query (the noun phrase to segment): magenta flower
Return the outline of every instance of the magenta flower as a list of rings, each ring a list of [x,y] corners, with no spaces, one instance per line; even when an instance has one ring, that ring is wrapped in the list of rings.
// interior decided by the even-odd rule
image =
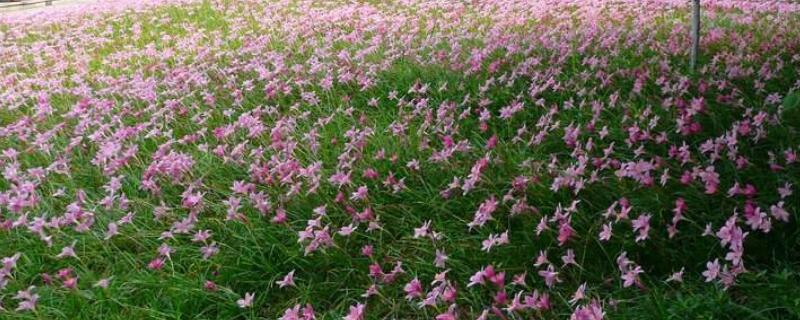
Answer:
[[[163,258],[159,257],[152,260],[148,263],[147,267],[152,270],[161,270],[163,267],[165,262]]]
[[[404,290],[406,294],[406,299],[409,300],[420,297],[424,296],[424,290],[420,281],[416,277],[404,286]]]

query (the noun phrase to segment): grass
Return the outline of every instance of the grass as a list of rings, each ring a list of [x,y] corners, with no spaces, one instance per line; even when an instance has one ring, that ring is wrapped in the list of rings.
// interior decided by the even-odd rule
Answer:
[[[555,309],[542,315],[547,318],[566,318],[572,311],[567,301],[580,283],[591,283],[589,295],[605,300],[607,316],[613,319],[800,319],[800,300],[795,292],[800,282],[800,255],[794,250],[800,243],[796,215],[767,234],[751,234],[747,239],[747,273],[730,289],[703,282],[699,275],[708,260],[726,253],[712,237],[699,237],[707,222],[719,227],[742,201],[721,194],[706,196],[700,183],[685,187],[673,180],[664,187],[643,188],[634,181],[603,176],[602,183],[590,185],[577,197],[569,190],[551,191],[552,174],[546,167],[554,156],[562,170],[575,162],[562,141],[563,128],[556,128],[541,145],[530,147],[511,142],[521,124],[532,128],[551,106],[585,99],[569,90],[543,92],[546,107],[529,107],[508,122],[494,121],[481,133],[476,116],[457,122],[456,140],[465,139],[479,150],[494,133],[501,141],[491,153],[493,164],[476,189],[464,196],[444,200],[439,194],[455,176],[467,176],[473,163],[485,154],[482,150],[456,155],[445,164],[424,162],[431,154],[424,144],[440,149],[441,123],[426,122],[424,113],[386,98],[393,90],[408,98],[423,98],[407,92],[421,80],[430,86],[427,105],[459,104],[497,75],[485,71],[469,74],[407,56],[377,72],[376,85],[364,91],[357,85],[337,84],[329,90],[313,87],[321,102],[316,106],[303,102],[299,90],[269,99],[262,90],[245,91],[238,102],[231,95],[229,75],[217,71],[262,53],[244,53],[242,39],[254,40],[260,34],[273,37],[264,50],[293,52],[286,64],[305,63],[315,48],[284,38],[286,30],[257,22],[259,4],[205,1],[195,5],[166,5],[143,12],[100,16],[88,33],[99,35],[110,26],[109,41],[72,56],[65,74],[82,72],[76,62],[81,54],[90,54],[86,71],[96,80],[87,85],[97,92],[108,86],[101,76],[128,79],[138,76],[179,82],[161,71],[188,66],[208,75],[209,83],[193,85],[192,94],[170,96],[175,85],[159,82],[154,89],[162,95],[154,102],[143,101],[122,88],[105,97],[113,100],[113,109],[91,114],[111,126],[108,131],[154,119],[172,134],[153,137],[135,136],[124,146],[138,145],[136,156],[115,174],[124,176],[122,191],[130,201],[129,210],[95,206],[105,195],[106,176],[91,162],[99,148],[88,137],[69,154],[69,175],[53,174],[36,191],[41,200],[29,217],[61,215],[82,189],[96,216],[95,227],[83,234],[68,229],[52,230],[53,244],[50,248],[24,227],[1,232],[0,258],[24,252],[9,287],[0,292],[1,305],[14,305],[13,293],[35,284],[41,297],[36,312],[2,312],[0,319],[273,319],[295,304],[312,303],[321,319],[340,319],[373,281],[366,275],[370,264],[377,263],[387,270],[400,260],[408,273],[395,283],[385,285],[368,302],[369,318],[422,319],[445,312],[448,307],[419,308],[404,299],[403,285],[416,276],[427,286],[439,270],[431,264],[437,248],[448,252],[448,278],[458,283],[460,308],[464,316],[475,316],[492,301],[493,290],[464,287],[471,275],[489,263],[511,274],[527,272],[532,289],[544,287],[531,263],[539,250],[550,249],[550,261],[558,261],[562,251],[552,231],[537,237],[534,232],[541,215],[508,216],[509,204],[501,204],[501,213],[483,229],[471,232],[466,226],[479,204],[492,195],[502,198],[514,176],[525,175],[543,179],[523,191],[528,202],[546,214],[579,198],[581,207],[573,217],[575,228],[582,231],[569,246],[577,251],[579,267],[564,270],[559,288],[550,292]],[[368,168],[405,178],[406,190],[393,194],[378,182],[355,177],[354,186],[367,185],[371,191],[368,204],[379,216],[383,229],[364,233],[365,224],[349,238],[337,237],[336,246],[305,256],[296,232],[305,228],[314,208],[328,203],[328,221],[334,226],[348,225],[351,219],[343,206],[332,203],[338,188],[323,182],[315,194],[287,196],[289,185],[258,185],[259,190],[288,211],[288,225],[272,224],[248,204],[242,207],[248,223],[225,222],[226,200],[233,182],[250,179],[249,167],[197,149],[197,143],[218,144],[210,129],[226,125],[244,113],[270,106],[277,112],[261,116],[270,127],[292,116],[296,121],[296,141],[313,128],[319,129],[319,152],[300,142],[295,157],[303,167],[320,160],[325,178],[334,173],[349,129],[376,128],[353,165],[354,173]],[[674,131],[675,111],[657,107],[664,97],[652,79],[638,95],[629,94],[635,82],[622,76],[611,88],[595,80],[577,80],[594,71],[583,61],[604,51],[594,42],[585,53],[572,52],[556,80],[568,86],[579,83],[593,100],[607,102],[615,92],[624,92],[617,109],[606,109],[596,120],[610,129],[609,140],[617,142],[616,160],[635,161],[634,151],[621,146],[628,133],[620,123],[653,112],[663,119],[653,131]],[[145,269],[156,254],[162,232],[187,214],[178,206],[186,184],[202,179],[205,206],[195,230],[211,230],[221,252],[209,261],[201,260],[197,245],[181,234],[168,241],[175,251],[161,272]],[[207,133],[195,144],[176,144],[173,150],[191,155],[196,164],[182,182],[159,177],[162,193],[157,197],[142,189],[141,176],[162,143],[197,132]],[[620,196],[630,199],[637,212],[649,212],[658,221],[646,245],[634,242],[628,223],[615,226],[615,239],[602,245],[596,238],[601,226],[598,217]],[[756,198],[759,203],[774,203],[778,197],[770,192],[786,182],[800,186],[800,169],[795,165],[776,175],[758,165],[739,171],[728,161],[716,166],[726,189],[736,181],[752,183],[765,191]],[[693,149],[726,130],[742,116],[710,98],[724,93],[710,91],[706,115],[699,116],[704,132],[684,139]],[[783,123],[770,130],[765,140],[754,143],[743,140],[742,152],[754,163],[767,163],[767,152],[797,146],[797,123]],[[53,153],[32,150],[29,142],[15,137],[0,138],[0,149],[31,150],[18,156],[23,169],[44,167],[58,159],[70,141],[65,131],[52,140]],[[655,74],[660,50],[620,45],[619,54],[608,59],[611,69],[643,68]],[[536,103],[525,94],[534,83],[523,78],[506,85],[490,86],[484,95],[494,116],[521,93],[528,107]],[[620,287],[615,259],[621,251],[646,268],[641,289]],[[678,195],[691,204],[676,239],[668,239],[664,228]],[[63,268],[72,268],[79,277],[80,291],[44,284],[41,276]],[[734,84],[747,105],[772,112],[749,77]],[[772,91],[787,92],[800,77],[796,68],[788,68],[765,85]],[[559,111],[557,118],[564,124],[586,124],[594,117],[588,107]],[[250,139],[240,130],[223,141],[230,147],[246,142],[249,151],[261,146],[269,150],[269,135]],[[5,127],[37,111],[28,100],[19,109],[3,108],[0,125]],[[131,211],[137,218],[113,239],[102,241],[107,224],[120,218]],[[508,228],[511,242],[488,253],[479,251],[481,241]],[[445,238],[435,242],[410,237],[428,219]],[[57,113],[67,113],[79,99],[69,92],[51,95]],[[145,53],[148,47],[175,49],[175,58],[162,61],[151,56],[125,56],[123,52]],[[703,65],[717,67],[710,58],[735,46],[721,41],[708,46]],[[252,9],[247,30],[232,30],[239,5]],[[41,131],[63,121],[70,130],[79,126],[81,120],[56,117],[37,125]],[[53,257],[74,240],[80,259],[59,260]],[[662,281],[683,265],[687,271],[687,281],[679,286]],[[278,288],[275,282],[293,269],[298,276],[296,288]],[[163,201],[174,208],[166,220],[154,222],[153,209]],[[2,70],[35,77],[42,72],[30,63]],[[241,309],[234,302],[246,292],[256,292],[255,308]],[[269,84],[252,72],[242,71],[234,83],[250,80],[259,88]],[[740,25],[723,16],[710,23],[758,31],[760,25]],[[44,33],[31,32],[18,43],[55,42]],[[202,57],[196,50],[205,44],[221,51],[220,57]],[[645,153],[665,155],[669,146],[647,143]],[[506,72],[530,55],[516,54],[498,73]],[[394,135],[388,128],[394,122],[405,122],[407,135]],[[380,150],[398,157],[397,164],[372,158]],[[91,284],[104,277],[113,277],[109,289],[91,288]],[[668,39],[671,24],[652,28],[654,34]],[[374,258],[362,257],[359,250],[368,243],[375,246]],[[217,95],[215,107],[204,103],[201,90]],[[171,98],[188,107],[182,116],[177,108],[164,107]],[[391,46],[387,45],[364,61],[380,61]],[[422,161],[420,171],[409,170],[404,164],[415,159]],[[542,57],[558,57],[553,48],[537,48]],[[342,41],[334,47],[355,52],[360,47]],[[478,40],[465,39],[466,50],[486,45]],[[220,289],[213,292],[203,289],[205,280],[214,281]],[[684,67],[681,56],[670,56],[674,68]],[[314,125],[316,119],[334,116],[326,126]],[[186,47],[176,44],[195,35],[199,38]],[[13,183],[0,178],[0,190],[8,190]],[[458,113],[479,102],[473,100],[457,107]],[[59,188],[66,190],[66,198],[50,197]],[[493,52],[493,60],[507,57],[501,48]],[[134,25],[141,25],[141,38],[129,32]],[[380,98],[378,107],[367,107],[370,98]],[[800,205],[795,197],[786,200],[788,208]],[[672,163],[669,168],[675,175],[683,169]],[[685,20],[685,12],[677,10],[674,17]],[[174,37],[175,41],[161,41],[164,33]],[[477,28],[492,21],[478,19]],[[769,37],[758,33],[759,44]],[[724,69],[706,76],[722,76]],[[690,82],[702,76],[689,74]],[[322,38],[307,43],[327,43]],[[595,149],[608,147],[606,140]]]

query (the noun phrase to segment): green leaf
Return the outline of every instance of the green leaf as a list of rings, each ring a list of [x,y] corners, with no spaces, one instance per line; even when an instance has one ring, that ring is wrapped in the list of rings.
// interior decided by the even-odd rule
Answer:
[[[786,110],[791,110],[800,107],[800,95],[796,92],[788,95],[784,98],[783,105]]]

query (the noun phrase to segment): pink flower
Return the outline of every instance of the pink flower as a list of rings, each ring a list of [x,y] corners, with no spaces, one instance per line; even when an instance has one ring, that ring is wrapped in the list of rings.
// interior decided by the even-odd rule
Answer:
[[[444,268],[445,264],[448,259],[448,257],[445,252],[439,249],[436,249],[434,263],[435,266],[439,268]]]
[[[39,298],[38,294],[32,293],[36,286],[30,286],[25,290],[21,290],[17,292],[13,299],[20,300],[18,307],[14,310],[19,311],[35,311],[36,306]]]
[[[467,285],[467,287],[471,287],[477,284],[483,285],[485,284],[485,280],[484,276],[485,268],[482,268],[482,269],[472,275],[469,279],[470,282]]]
[[[623,287],[628,287],[634,284],[641,285],[638,275],[644,272],[642,268],[634,263],[634,262],[627,258],[627,252],[623,252],[617,257],[616,262],[617,262],[619,271],[622,273],[621,278],[623,281]]]
[[[498,143],[498,139],[497,135],[492,135],[487,141],[486,145],[486,149],[490,150],[495,148],[496,147]]]
[[[276,285],[277,283],[281,289],[287,286],[291,286],[295,287],[294,276],[295,270],[291,270],[287,275],[286,274],[282,280],[276,281]]]
[[[781,199],[785,199],[793,194],[792,188],[792,184],[787,182],[782,187],[778,188],[778,192],[779,194]]]
[[[573,249],[568,249],[565,255],[561,257],[563,264],[563,266],[572,265],[578,266],[576,265],[578,265],[575,259],[575,254]]]
[[[194,235],[191,240],[193,242],[204,242],[210,238],[212,234],[211,230],[198,230]]]
[[[633,231],[640,233],[636,237],[636,243],[647,239],[649,234],[650,226],[650,220],[651,216],[648,214],[642,214],[636,219],[632,221],[632,225]]]
[[[416,238],[426,237],[429,235],[431,222],[429,219],[428,221],[424,222],[422,226],[417,228],[414,228],[414,233],[413,237]]]
[[[294,307],[286,309],[283,315],[277,320],[313,320],[317,318],[312,307],[310,304],[307,305],[301,309],[300,304],[296,304]]]
[[[369,192],[367,186],[360,186],[357,190],[357,191],[352,194],[350,198],[351,200],[356,201],[363,200],[367,198]]]
[[[174,249],[173,249],[168,245],[165,243],[163,243],[159,246],[158,251],[159,256],[163,257],[170,258],[172,252],[174,252]]]
[[[484,270],[483,274],[484,278],[499,288],[503,288],[505,285],[505,272],[495,272],[494,266],[490,265]]]
[[[202,247],[200,249],[202,256],[203,261],[204,260],[208,260],[219,252],[219,248],[215,241],[210,244]]]
[[[538,267],[544,264],[548,264],[550,263],[547,257],[547,252],[543,250],[540,250],[534,263],[534,267]]]
[[[342,236],[348,236],[357,229],[357,226],[355,226],[352,224],[350,224],[350,225],[342,227],[340,229],[337,233]]]
[[[639,284],[639,280],[638,275],[644,272],[641,266],[636,266],[632,269],[628,269],[626,272],[625,271],[621,277],[623,281],[623,287],[628,287],[634,284]]]
[[[373,249],[374,250],[372,245],[366,245],[362,247],[361,250],[362,255],[366,256],[367,257],[372,257],[373,253]]]
[[[247,292],[243,298],[236,301],[237,305],[241,308],[248,308],[252,306],[254,298],[254,293]]]
[[[542,270],[538,272],[539,276],[540,276],[544,279],[545,283],[547,286],[552,288],[556,283],[561,282],[561,281],[558,277],[559,273],[554,271],[552,266],[548,266],[547,270]]]
[[[374,284],[373,284],[369,287],[368,287],[364,294],[360,295],[363,296],[361,297],[368,298],[374,295],[378,294],[378,290],[376,285]]]
[[[62,286],[67,289],[73,289],[71,290],[77,289],[78,283],[78,277],[68,277],[63,281]]]
[[[271,220],[272,223],[277,224],[281,224],[285,223],[288,219],[288,216],[286,212],[283,208],[278,208],[275,215]]]
[[[62,268],[61,270],[60,268],[56,274],[59,279],[65,280],[73,276],[73,270],[70,268]]]
[[[482,250],[488,252],[490,251],[492,247],[501,245],[505,245],[509,243],[508,235],[508,231],[507,231],[499,235],[494,234],[490,234],[488,239],[484,240],[482,243]]]
[[[212,281],[208,280],[206,280],[204,284],[204,289],[212,292],[217,290],[218,288],[217,284]]]
[[[604,241],[609,241],[612,235],[612,225],[609,221],[609,223],[604,224],[601,231],[599,235],[599,240]]]
[[[456,320],[458,319],[453,311],[448,311],[446,312],[438,315],[433,319],[438,320]]]
[[[703,272],[702,273],[702,274],[705,278],[705,282],[709,282],[712,281],[718,277],[720,273],[720,266],[719,261],[720,260],[716,259],[712,262],[707,262],[706,266],[707,270]]]
[[[715,167],[711,166],[707,166],[704,170],[698,170],[697,176],[699,176],[701,180],[705,183],[705,194],[713,194],[717,192],[719,183],[720,183],[719,179],[719,175],[715,171]]]
[[[489,199],[485,200],[479,207],[474,217],[473,221],[468,224],[470,229],[477,227],[481,227],[487,222],[492,219],[492,214],[497,208],[498,202],[493,194]]]
[[[527,306],[526,305],[522,303],[522,296],[523,292],[519,291],[514,297],[512,300],[504,310],[508,313],[512,313],[516,312],[521,311],[527,308]]]
[[[784,209],[784,203],[785,202],[781,201],[776,205],[772,205],[770,208],[770,212],[773,217],[779,221],[788,222],[789,220],[790,215],[786,209]]]
[[[523,110],[524,106],[522,102],[514,100],[510,105],[501,108],[500,111],[500,118],[505,120],[509,119],[516,113]]]
[[[559,233],[557,239],[559,243],[559,246],[563,246],[570,238],[572,238],[575,233],[575,230],[573,229],[568,221],[564,221],[566,222],[562,222],[559,226]]]
[[[345,173],[341,172],[337,172],[329,178],[329,182],[334,185],[338,187],[343,187],[341,186],[347,185],[351,183],[350,176],[350,172]]]
[[[349,312],[344,318],[343,316],[343,320],[363,320],[365,315],[365,305],[360,303],[355,304],[357,305],[351,306],[350,307]]]
[[[605,313],[601,305],[597,301],[593,300],[589,305],[579,307],[574,311],[570,317],[570,320],[601,320],[605,318]]]
[[[409,300],[423,296],[424,292],[420,281],[416,277],[404,286],[404,290],[406,294],[406,299]]]
[[[148,268],[152,270],[161,270],[163,267],[165,262],[163,258],[159,257],[152,260],[148,263]]]
[[[77,256],[74,250],[74,247],[77,242],[78,241],[73,241],[73,243],[69,246],[63,247],[61,251],[56,257],[56,258],[61,259],[68,257],[77,258]]]
[[[119,234],[117,224],[113,222],[110,222],[108,225],[105,237],[104,239],[106,240],[110,239],[115,236]]]
[[[96,287],[104,289],[108,288],[110,284],[111,278],[102,278],[93,284],[93,287]]]
[[[665,281],[670,282],[677,282],[682,283],[683,281],[684,268],[681,268],[681,270],[677,272],[675,272]]]

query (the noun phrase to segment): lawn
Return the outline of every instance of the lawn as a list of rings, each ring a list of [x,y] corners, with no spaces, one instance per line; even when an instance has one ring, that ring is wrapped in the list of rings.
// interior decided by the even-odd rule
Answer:
[[[282,0],[116,0],[0,16],[0,319],[564,319],[800,319],[800,230],[797,225],[800,177],[800,4],[789,1],[703,0],[701,52],[696,70],[689,69],[690,1],[665,0],[331,1]]]

